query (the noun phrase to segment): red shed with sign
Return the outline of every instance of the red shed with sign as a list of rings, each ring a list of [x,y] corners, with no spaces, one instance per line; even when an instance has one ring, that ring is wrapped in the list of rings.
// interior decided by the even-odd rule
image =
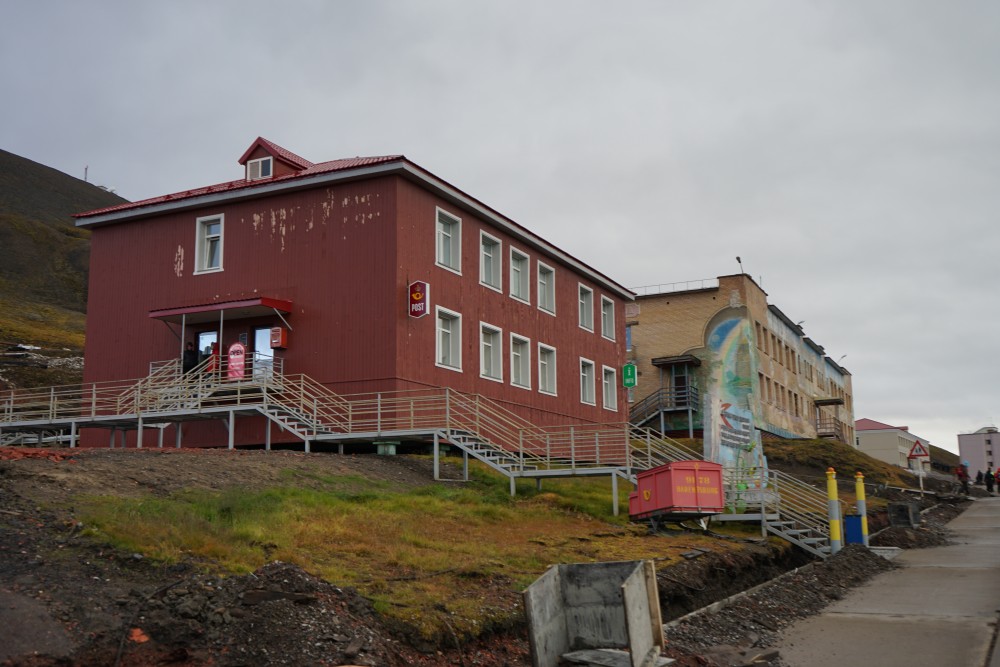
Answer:
[[[722,466],[712,462],[694,460],[675,462],[640,472],[637,476],[637,490],[629,495],[629,513],[632,520],[652,518],[680,519],[700,517],[723,513],[724,497],[722,481]]]

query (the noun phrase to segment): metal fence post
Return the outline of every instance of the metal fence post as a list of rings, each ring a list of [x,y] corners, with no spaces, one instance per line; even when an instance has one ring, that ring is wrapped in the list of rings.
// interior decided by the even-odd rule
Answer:
[[[575,470],[576,466],[575,445],[575,426],[570,426],[570,453],[571,469]]]

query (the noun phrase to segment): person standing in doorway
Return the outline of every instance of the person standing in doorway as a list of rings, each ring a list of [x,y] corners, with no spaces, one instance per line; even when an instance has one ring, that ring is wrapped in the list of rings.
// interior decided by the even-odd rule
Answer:
[[[198,365],[199,361],[199,354],[194,348],[192,342],[188,342],[186,348],[183,353],[182,364],[183,373],[188,373]]]

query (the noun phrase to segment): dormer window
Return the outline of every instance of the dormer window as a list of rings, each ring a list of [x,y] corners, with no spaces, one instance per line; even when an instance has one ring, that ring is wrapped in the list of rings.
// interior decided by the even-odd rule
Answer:
[[[273,175],[272,163],[273,157],[268,157],[252,160],[246,162],[247,176],[247,180],[256,180],[269,178]]]

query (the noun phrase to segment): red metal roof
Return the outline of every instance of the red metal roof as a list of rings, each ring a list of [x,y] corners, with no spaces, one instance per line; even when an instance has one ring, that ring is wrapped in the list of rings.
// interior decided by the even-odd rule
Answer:
[[[860,431],[875,430],[894,429],[908,431],[908,426],[894,426],[890,425],[866,418],[862,418],[855,422],[855,430]]]
[[[290,313],[292,309],[292,302],[269,297],[258,297],[258,298],[175,307],[150,311],[148,317],[176,323],[182,322],[182,318],[189,323],[199,323],[219,319],[214,316],[221,311],[225,311],[224,317],[231,319],[238,319],[270,315],[276,310],[284,314]]]
[[[241,179],[195,189],[117,205],[76,214],[74,218],[84,218],[109,213],[134,209],[192,198],[204,195],[262,187],[275,183],[291,181],[315,175],[387,163],[405,159],[402,155],[346,158],[312,165],[293,174],[261,180],[251,181]]]

